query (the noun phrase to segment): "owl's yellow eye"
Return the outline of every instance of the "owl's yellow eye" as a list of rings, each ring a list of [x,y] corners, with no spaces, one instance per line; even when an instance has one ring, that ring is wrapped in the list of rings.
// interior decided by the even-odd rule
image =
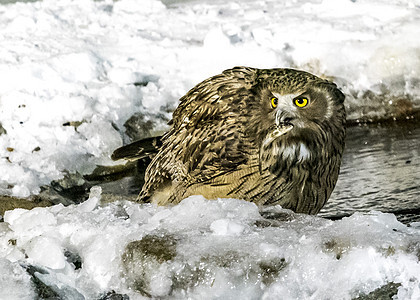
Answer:
[[[308,100],[308,99],[304,97],[302,97],[294,99],[294,101],[295,105],[301,108],[307,106],[309,101]]]
[[[276,108],[278,104],[278,98],[274,97],[272,97],[271,100],[271,106],[272,108]]]

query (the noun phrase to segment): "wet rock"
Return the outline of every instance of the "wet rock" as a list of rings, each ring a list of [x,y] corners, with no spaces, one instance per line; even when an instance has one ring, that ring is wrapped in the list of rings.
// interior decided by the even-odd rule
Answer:
[[[71,252],[72,251],[66,250],[64,253],[64,255],[69,263],[70,263],[74,266],[75,270],[81,269],[82,267],[82,260],[79,254]]]
[[[141,240],[132,242],[128,244],[122,257],[123,267],[123,275],[129,288],[137,291],[147,297],[176,297],[199,286],[205,286],[212,288],[216,280],[222,276],[229,278],[229,286],[233,289],[241,289],[245,281],[251,282],[265,286],[269,286],[281,276],[283,270],[289,265],[284,257],[266,257],[255,260],[249,255],[232,250],[228,250],[217,253],[211,253],[198,257],[192,257],[188,255],[177,253],[176,245],[181,245],[186,241],[179,237],[175,237],[171,235],[148,235]],[[225,284],[223,279],[216,284]]]
[[[147,86],[150,82],[157,83],[158,83],[159,79],[159,76],[150,74],[146,74],[136,73],[137,77],[137,80],[133,83],[135,87],[136,86]]]
[[[205,258],[194,264],[183,264],[173,271],[175,271],[172,278],[173,284],[172,286],[173,290],[188,290],[197,286],[201,284],[207,285],[211,285],[214,280],[215,276],[213,270],[210,269],[206,263],[207,258]]]
[[[281,226],[283,222],[295,220],[297,215],[293,211],[289,210],[283,210],[278,208],[280,207],[272,206],[270,206],[266,207],[261,207],[260,210],[260,214],[263,218],[255,221],[255,226],[263,228],[270,227],[276,227]]]
[[[83,202],[88,198],[88,194],[92,184],[88,183],[79,172],[74,173],[69,173],[65,175],[62,179],[54,181],[48,186],[42,187],[42,191],[37,197],[40,199],[46,200],[55,204],[61,204],[66,205],[77,204]]]
[[[133,141],[142,139],[151,136],[151,131],[155,126],[154,122],[146,117],[146,115],[140,112],[138,112],[134,114],[125,122],[124,126],[126,129],[125,133],[126,133],[129,138]]]
[[[64,283],[59,280],[54,272],[49,270],[49,269],[33,265],[22,265],[22,267],[26,269],[27,273],[31,275],[34,286],[39,299],[81,300],[84,300],[85,298],[79,291],[72,287]]]
[[[275,206],[269,206],[265,207],[262,207],[260,211],[261,216],[266,219],[269,220],[275,220],[281,222],[290,221],[296,219],[297,214],[290,210],[285,210]]]
[[[84,176],[89,184],[101,186],[103,192],[102,194],[101,203],[103,204],[120,200],[136,200],[139,193],[144,183],[145,170],[150,162],[149,157],[132,162],[128,162],[124,165],[112,166],[98,166],[92,174]]]
[[[56,181],[53,181],[51,185],[52,185],[57,192],[64,192],[77,186],[82,186],[86,183],[83,177],[80,173],[76,172],[77,173],[69,173],[64,176],[64,178]]]
[[[274,282],[278,277],[281,271],[285,269],[286,268],[288,264],[284,258],[275,258],[275,259],[264,261],[259,262],[258,265],[260,270],[257,270],[258,274],[260,274],[261,278],[261,281],[267,286]]]
[[[336,259],[340,260],[345,253],[349,250],[350,246],[350,245],[343,242],[344,241],[340,241],[333,239],[324,242],[322,249],[325,253],[332,253],[334,254]]]
[[[356,300],[375,300],[379,299],[384,300],[392,300],[394,296],[398,293],[398,289],[401,285],[402,284],[398,283],[391,282],[377,289],[366,295],[362,295],[356,298],[353,299]]]
[[[251,263],[246,263],[250,258],[234,251],[228,251],[218,255],[204,256],[198,261],[192,264],[188,263],[183,264],[181,269],[174,272],[172,280],[174,290],[188,290],[199,285],[203,285],[212,286],[216,276],[216,271],[221,269],[226,271],[230,276],[233,285],[238,284],[245,279],[240,275],[237,274],[246,274],[246,278],[256,283],[261,282],[267,286],[276,281],[282,271],[286,268],[288,264],[284,258],[280,258],[264,259],[260,261],[255,261]],[[247,265],[247,268],[242,268]]]
[[[40,299],[60,299],[58,294],[51,288],[47,285],[42,282],[38,277],[37,274],[47,274],[48,272],[40,268],[38,268],[34,266],[28,265],[29,266],[24,266],[26,270],[31,276],[32,281],[34,285],[36,293]]]
[[[388,90],[384,90],[380,93],[376,93],[370,90],[366,90],[361,96],[357,93],[352,96],[357,99],[360,99],[363,105],[354,106],[352,103],[348,109],[347,126],[352,126],[360,124],[379,123],[392,123],[396,121],[415,121],[420,119],[420,109],[414,105],[414,99],[409,95],[396,97]]]
[[[98,300],[129,300],[130,298],[125,294],[119,294],[114,291],[110,291],[100,297]]]
[[[413,104],[413,100],[409,98],[399,98],[392,102],[393,116],[399,119],[403,119],[410,116],[414,114],[415,109]]]
[[[50,201],[41,199],[38,197],[34,197],[30,199],[12,197],[10,196],[0,196],[0,220],[2,220],[2,216],[3,216],[5,211],[10,210],[12,210],[16,208],[31,209],[35,207],[46,207],[51,206],[54,204]]]
[[[1,123],[0,124],[0,135],[5,134],[7,134],[7,132],[3,127]]]
[[[128,286],[133,289],[148,297],[159,297],[168,295],[172,288],[171,272],[169,271],[167,262],[171,261],[177,254],[176,249],[177,241],[173,235],[164,235],[160,236],[154,235],[149,235],[144,237],[140,240],[131,242],[127,245],[122,257],[124,273],[123,275],[127,281]]]

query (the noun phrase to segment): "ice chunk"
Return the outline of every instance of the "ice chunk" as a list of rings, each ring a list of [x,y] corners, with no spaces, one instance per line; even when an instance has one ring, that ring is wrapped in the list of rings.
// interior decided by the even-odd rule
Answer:
[[[37,297],[31,283],[30,277],[22,267],[17,262],[13,263],[6,259],[0,257],[0,299],[21,300],[31,300]]]
[[[222,219],[214,221],[210,226],[210,229],[217,235],[239,235],[246,229],[243,225],[228,219]]]
[[[81,204],[80,205],[80,210],[84,212],[88,212],[93,210],[98,204],[101,198],[102,188],[99,186],[95,186],[91,188],[90,192],[89,197],[86,201]]]
[[[32,239],[26,243],[23,247],[28,257],[28,261],[33,264],[37,264],[53,269],[64,269],[66,260],[64,256],[63,251],[59,245],[62,242],[44,236],[40,236]]]
[[[19,209],[15,209],[11,211],[6,211],[4,217],[4,221],[8,223],[11,229],[22,237],[28,237],[32,235],[36,235],[41,233],[56,225],[57,221],[53,213],[52,213],[46,209],[40,208],[35,208],[31,210]]]

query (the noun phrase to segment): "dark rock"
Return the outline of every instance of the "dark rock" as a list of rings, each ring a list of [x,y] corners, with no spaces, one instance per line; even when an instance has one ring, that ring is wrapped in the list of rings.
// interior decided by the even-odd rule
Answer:
[[[391,282],[377,289],[366,295],[362,295],[357,297],[358,298],[354,298],[354,300],[379,300],[377,299],[386,300],[392,300],[394,296],[398,293],[398,289],[401,285],[402,284],[398,283]]]
[[[286,268],[288,264],[284,258],[277,258],[270,260],[266,261],[262,261],[258,264],[260,269],[258,274],[261,274],[261,281],[266,285],[268,285],[274,282],[278,277],[281,271]]]
[[[35,266],[29,265],[28,266],[24,266],[27,272],[31,275],[31,279],[34,285],[36,294],[37,294],[40,299],[60,299],[59,295],[51,288],[39,279],[37,275],[35,274],[47,274],[48,272],[42,269]]]
[[[75,270],[81,269],[82,267],[82,260],[79,254],[71,252],[72,251],[66,250],[64,253],[65,256],[68,262],[72,264],[75,268]]]
[[[126,129],[125,133],[126,133],[129,138],[133,141],[143,139],[151,136],[151,129],[152,131],[155,125],[153,121],[151,120],[147,120],[146,116],[142,113],[138,112],[134,114],[125,122],[124,126]]]
[[[45,200],[41,199],[38,197],[34,197],[31,199],[19,198],[8,196],[0,196],[0,219],[2,219],[2,217],[7,210],[12,210],[16,208],[31,209],[37,207],[46,207],[51,206],[54,204],[52,202]]]
[[[139,240],[131,242],[126,246],[125,251],[122,256],[123,267],[124,271],[123,275],[125,278],[129,287],[139,292],[144,296],[150,297],[155,296],[164,296],[154,294],[151,288],[152,279],[160,272],[160,267],[165,263],[173,259],[177,254],[176,249],[177,241],[173,235],[164,235],[160,236],[156,235],[148,235]]]
[[[82,175],[77,172],[75,173],[69,173],[65,175],[63,179],[52,181],[50,185],[42,187],[41,193],[37,196],[41,199],[47,200],[55,204],[59,204],[68,205],[81,203],[85,201],[88,197],[89,191],[92,185],[85,180]]]
[[[56,274],[49,269],[38,266],[30,265],[22,265],[31,276],[32,281],[39,299],[60,300],[84,300],[85,298],[77,289],[73,288],[58,280]]]
[[[100,297],[98,300],[129,300],[130,298],[125,294],[119,294],[112,290],[113,291],[108,292]]]
[[[7,132],[3,127],[1,123],[0,124],[0,135],[5,134],[7,134]]]

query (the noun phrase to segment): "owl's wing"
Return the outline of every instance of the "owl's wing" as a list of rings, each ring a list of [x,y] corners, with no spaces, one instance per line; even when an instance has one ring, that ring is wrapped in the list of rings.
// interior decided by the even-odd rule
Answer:
[[[246,105],[253,100],[253,95],[250,91],[254,83],[257,69],[241,67],[236,67],[204,81],[192,89],[181,99],[179,105],[173,114],[173,118],[170,122],[171,128],[163,137],[160,151],[151,164],[146,175],[146,183],[143,189],[143,195],[151,193],[162,185],[169,182],[184,182],[191,184],[208,180],[225,172],[232,171],[235,167],[247,162],[251,146],[244,137],[245,124],[250,115]]]
[[[115,150],[111,155],[111,159],[115,160],[124,159],[130,161],[135,161],[147,157],[152,157],[158,153],[158,151],[162,144],[161,140],[162,136],[155,136],[157,137],[152,137],[136,141],[127,145],[121,147]]]

